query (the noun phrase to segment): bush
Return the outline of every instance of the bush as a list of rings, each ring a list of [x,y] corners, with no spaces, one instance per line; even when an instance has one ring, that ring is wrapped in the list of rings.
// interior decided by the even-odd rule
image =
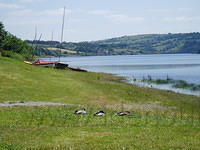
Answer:
[[[7,51],[3,50],[2,52],[2,56],[7,57],[8,57],[20,60],[24,60],[24,57],[21,55],[17,53],[15,53],[11,51]]]

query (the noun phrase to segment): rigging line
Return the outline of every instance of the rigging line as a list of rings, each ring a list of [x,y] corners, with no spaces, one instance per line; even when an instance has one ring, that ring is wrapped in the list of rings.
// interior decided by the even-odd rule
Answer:
[[[54,30],[52,30],[51,39],[51,41],[53,41],[54,35]]]
[[[63,35],[64,26],[65,14],[65,7],[64,7],[63,20],[62,19],[63,23],[62,21],[62,28],[61,37],[60,46],[60,50],[59,61],[60,63],[61,51],[61,50],[63,38],[64,33]]]
[[[37,36],[37,25],[35,28],[35,35],[33,40],[32,43],[31,47],[32,51],[32,60],[34,56],[34,54],[35,48],[34,50],[33,46],[36,40]]]
[[[51,46],[52,48],[53,46],[53,42],[54,34],[54,30],[52,30],[51,39],[51,43],[52,41]],[[50,62],[51,60],[51,54],[50,56]]]
[[[37,41],[39,42],[41,40],[42,34],[43,33],[41,33],[38,40]],[[35,48],[36,51],[38,47],[38,45],[40,43],[38,43]],[[39,57],[40,55],[40,49],[39,51]]]

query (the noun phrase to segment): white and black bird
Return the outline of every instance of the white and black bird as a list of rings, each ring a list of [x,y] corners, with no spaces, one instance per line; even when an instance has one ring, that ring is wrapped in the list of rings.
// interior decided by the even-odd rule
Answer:
[[[75,110],[74,114],[81,115],[82,114],[83,115],[87,114],[86,110],[84,109],[80,110]]]
[[[106,113],[105,112],[101,110],[102,111],[99,111],[95,113],[94,112],[94,116],[105,116]]]
[[[129,116],[130,114],[130,112],[128,111],[123,111],[125,112],[119,112],[115,114],[118,116]]]

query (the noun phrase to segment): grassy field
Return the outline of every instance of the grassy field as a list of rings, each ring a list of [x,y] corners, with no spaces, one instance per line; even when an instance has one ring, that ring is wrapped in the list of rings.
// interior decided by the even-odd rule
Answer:
[[[156,115],[150,114],[146,115],[142,113],[135,113],[130,117],[121,117],[113,116],[114,111],[107,110],[107,117],[95,117],[91,115],[77,116],[72,113],[76,108],[68,106],[54,106],[52,107],[19,107],[5,108],[1,109],[0,114],[1,119],[0,122],[0,148],[11,149],[79,149],[92,149],[96,150],[107,149],[182,149],[198,149],[200,146],[200,127],[199,129],[200,120],[193,118],[193,120],[187,117],[182,117],[182,119],[176,116],[169,116],[169,114],[162,114]],[[90,109],[88,108],[91,112],[97,110],[96,108]]]
[[[37,67],[24,64],[22,62],[12,59],[0,57],[0,103],[10,102],[11,103],[17,102],[36,101],[59,102],[67,104],[75,104],[71,106],[28,106],[0,107],[0,149],[6,150],[19,149],[37,149],[44,150],[55,149],[87,150],[92,149],[96,150],[105,149],[120,149],[124,150],[129,149],[185,149],[199,149],[200,145],[200,97],[174,93],[174,92],[159,90],[151,88],[143,88],[128,84],[123,82],[123,78],[107,74],[97,73],[85,73],[75,72],[68,70],[59,70],[48,68]],[[131,110],[131,117],[118,117],[114,115],[118,110]],[[78,108],[86,108],[90,114],[83,116],[77,116],[72,113]],[[107,113],[105,117],[95,117],[91,114],[101,109],[106,110]]]
[[[60,50],[63,52],[66,52],[74,54],[78,53],[77,52],[72,50],[63,49],[48,47],[50,48],[45,48],[48,50],[57,50],[55,51]]]

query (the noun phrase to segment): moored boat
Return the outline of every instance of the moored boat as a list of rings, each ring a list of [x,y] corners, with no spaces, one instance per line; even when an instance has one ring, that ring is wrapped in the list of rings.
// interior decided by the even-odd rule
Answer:
[[[60,69],[64,69],[68,67],[68,64],[66,64],[58,62],[45,61],[41,60],[38,59],[38,60],[34,62],[24,61],[24,63],[37,66],[51,67]]]

